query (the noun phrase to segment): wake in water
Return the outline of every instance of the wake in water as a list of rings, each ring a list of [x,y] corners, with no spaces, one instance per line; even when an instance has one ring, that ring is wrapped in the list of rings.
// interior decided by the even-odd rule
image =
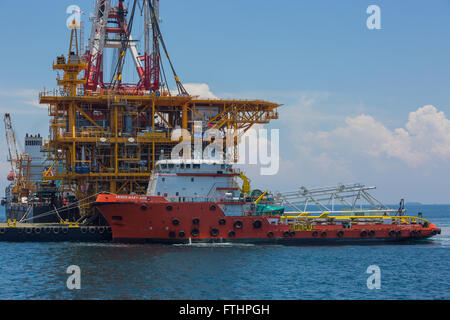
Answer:
[[[196,243],[178,244],[174,244],[174,246],[181,247],[197,247],[208,248],[227,247],[251,247],[255,246],[254,244],[236,243],[222,242],[224,243]]]

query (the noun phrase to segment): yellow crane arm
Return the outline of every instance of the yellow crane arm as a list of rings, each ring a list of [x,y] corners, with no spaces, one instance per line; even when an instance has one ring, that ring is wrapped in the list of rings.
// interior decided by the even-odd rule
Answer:
[[[243,184],[241,189],[240,187],[241,192],[245,194],[249,194],[251,190],[250,181],[245,175],[241,172],[239,176],[239,178],[243,180]]]
[[[268,192],[268,190],[266,190],[254,203],[255,205],[259,203]]]
[[[56,160],[49,169],[44,173],[44,177],[47,177],[49,175],[56,163]]]

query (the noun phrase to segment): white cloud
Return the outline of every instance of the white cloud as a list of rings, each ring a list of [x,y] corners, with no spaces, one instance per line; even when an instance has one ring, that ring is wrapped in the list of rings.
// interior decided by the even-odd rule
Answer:
[[[204,99],[217,99],[217,95],[216,97],[211,91],[209,87],[209,85],[202,83],[185,83],[187,84],[183,84],[183,85],[189,94],[193,96],[199,96],[199,98]]]
[[[31,106],[36,107],[40,109],[47,109],[47,105],[39,104],[39,91],[31,89],[20,89],[18,90],[0,90],[0,97],[2,101],[2,111],[7,111],[8,109],[12,111],[17,112],[21,107],[26,106]]]
[[[307,137],[310,142],[314,144],[316,149],[333,154],[339,153],[353,156],[360,154],[370,157],[380,158],[384,156],[401,160],[409,166],[414,168],[432,163],[436,160],[447,160],[450,156],[450,120],[446,118],[444,112],[440,112],[433,106],[427,105],[409,114],[409,119],[405,127],[391,130],[371,116],[367,115],[362,115],[346,118],[346,126],[329,131],[322,131],[314,133],[309,133]]]

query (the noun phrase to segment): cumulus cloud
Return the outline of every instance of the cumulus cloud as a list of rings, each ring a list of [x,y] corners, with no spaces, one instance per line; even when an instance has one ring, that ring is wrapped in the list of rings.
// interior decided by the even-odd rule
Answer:
[[[200,83],[185,83],[187,84],[183,84],[183,85],[190,95],[195,96],[199,96],[199,98],[204,99],[217,99],[217,95],[216,97],[211,91],[208,84]]]
[[[428,104],[409,114],[409,119],[404,128],[399,128],[391,130],[371,116],[367,115],[362,115],[346,118],[346,126],[329,131],[322,131],[308,134],[308,139],[323,151],[350,155],[361,154],[366,156],[379,158],[383,156],[399,159],[411,167],[418,167],[439,159],[448,159],[450,155],[450,120],[446,118],[445,113]]]

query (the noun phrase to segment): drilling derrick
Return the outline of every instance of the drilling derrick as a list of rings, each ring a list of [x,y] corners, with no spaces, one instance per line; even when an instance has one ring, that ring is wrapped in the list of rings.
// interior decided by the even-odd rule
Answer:
[[[213,128],[227,134],[234,134],[234,160],[237,160],[237,147],[240,137],[254,124],[265,124],[278,117],[277,109],[279,104],[258,100],[236,100],[202,99],[188,94],[176,72],[163,39],[159,23],[159,0],[140,0],[130,1],[130,8],[126,7],[123,0],[97,0],[92,19],[92,29],[86,52],[82,53],[77,28],[72,28],[69,53],[68,57],[60,56],[52,68],[65,72],[62,78],[58,78],[59,89],[40,93],[40,103],[49,105],[50,125],[50,135],[48,145],[49,159],[52,163],[52,175],[45,175],[43,179],[58,181],[65,192],[71,192],[79,199],[85,199],[100,192],[108,192],[116,194],[144,194],[155,162],[162,158],[170,158],[172,148],[179,143],[180,139],[171,140],[173,130],[184,129],[193,134],[194,125],[201,125],[203,131]],[[138,23],[144,23],[143,54],[139,54],[139,42],[133,36],[133,26]],[[128,83],[125,65],[127,61],[133,64],[139,80],[135,83]],[[106,50],[113,53],[111,73],[105,74]],[[91,214],[87,201],[81,208],[83,214]]]

